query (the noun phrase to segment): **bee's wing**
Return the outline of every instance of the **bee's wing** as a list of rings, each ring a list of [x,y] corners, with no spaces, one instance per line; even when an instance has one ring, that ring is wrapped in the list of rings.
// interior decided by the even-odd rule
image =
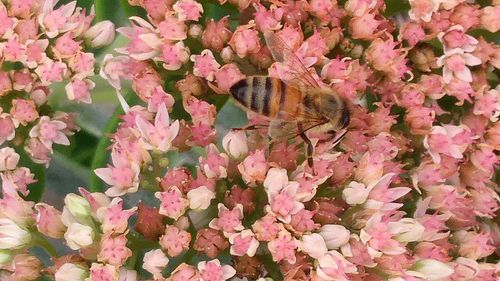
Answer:
[[[298,116],[289,116],[289,114],[283,111],[279,111],[277,118],[271,121],[269,127],[269,136],[274,140],[286,140],[294,138],[307,131],[318,126],[325,124],[329,121],[320,114],[311,108],[307,108],[303,103],[296,105],[302,108],[301,112],[304,112]]]
[[[303,86],[310,87],[318,88],[320,87],[318,83],[299,59],[284,41],[275,34],[271,32],[265,32],[264,37],[267,45],[275,61],[282,63],[287,66],[293,77],[284,81],[291,86],[296,85],[302,84]]]

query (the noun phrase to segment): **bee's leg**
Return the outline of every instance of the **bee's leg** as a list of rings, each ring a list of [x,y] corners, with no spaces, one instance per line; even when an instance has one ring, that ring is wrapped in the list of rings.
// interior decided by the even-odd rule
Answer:
[[[329,131],[330,136],[328,138],[318,141],[318,143],[323,143],[328,142],[333,140],[333,146],[336,146],[341,139],[346,135],[347,131],[348,130],[341,130],[341,131],[337,133],[334,131]]]
[[[244,127],[238,128],[232,128],[232,130],[238,131],[242,131],[255,130],[262,129],[268,127],[265,125],[259,125],[253,124],[255,125],[248,125]]]
[[[300,131],[301,131],[300,136],[302,138],[306,145],[306,155],[308,163],[308,166],[313,170],[313,174],[316,175],[316,172],[314,168],[313,155],[314,146],[313,145],[309,138],[307,137],[305,133],[302,129],[302,126],[299,122],[298,126]]]

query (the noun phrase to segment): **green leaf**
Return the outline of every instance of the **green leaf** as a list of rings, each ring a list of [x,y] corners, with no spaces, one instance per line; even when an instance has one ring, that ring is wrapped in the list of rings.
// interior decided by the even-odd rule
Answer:
[[[45,187],[45,167],[40,164],[34,163],[25,151],[23,147],[16,147],[15,150],[20,156],[19,167],[26,167],[30,169],[31,173],[33,173],[35,178],[38,181],[28,186],[29,192],[28,196],[26,196],[26,200],[29,201],[39,202],[43,194]]]
[[[103,136],[100,140],[97,145],[91,165],[90,191],[105,191],[105,185],[103,181],[98,177],[97,177],[93,171],[98,168],[105,167],[108,161],[109,157],[109,152],[108,148],[111,144],[111,136],[116,130],[120,122],[120,115],[124,114],[123,110],[119,105],[113,115],[104,129]],[[128,104],[137,104],[138,98],[133,92],[129,91],[124,96],[124,97]]]

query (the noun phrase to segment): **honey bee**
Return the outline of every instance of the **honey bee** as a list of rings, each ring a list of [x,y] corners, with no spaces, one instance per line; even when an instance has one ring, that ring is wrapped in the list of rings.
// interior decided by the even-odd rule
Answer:
[[[306,155],[309,167],[313,168],[312,156],[314,147],[305,132],[312,131],[329,134],[325,141],[333,141],[336,145],[345,134],[350,120],[350,113],[346,103],[331,87],[321,87],[287,45],[275,33],[265,33],[266,43],[275,61],[284,64],[291,72],[292,78],[287,80],[266,76],[249,76],[235,83],[229,90],[231,95],[244,107],[271,119],[268,132],[270,137],[275,140],[285,140],[300,136],[307,146]],[[238,129],[248,130],[257,129],[256,125]]]

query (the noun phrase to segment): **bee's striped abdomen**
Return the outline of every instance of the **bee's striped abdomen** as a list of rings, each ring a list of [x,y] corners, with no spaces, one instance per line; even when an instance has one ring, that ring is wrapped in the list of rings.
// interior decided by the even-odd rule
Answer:
[[[273,117],[277,114],[280,108],[280,103],[283,91],[284,94],[285,84],[279,79],[262,76],[250,76],[237,82],[230,89],[230,94],[244,106],[258,113],[266,116]]]

